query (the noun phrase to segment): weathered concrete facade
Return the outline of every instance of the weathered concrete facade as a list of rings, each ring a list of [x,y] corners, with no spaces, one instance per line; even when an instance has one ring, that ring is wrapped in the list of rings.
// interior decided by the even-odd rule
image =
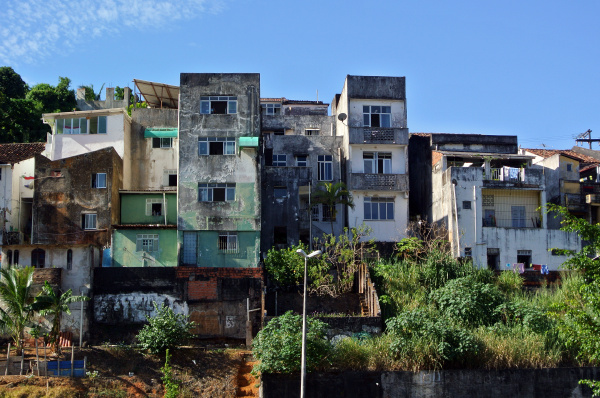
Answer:
[[[181,73],[179,125],[178,229],[182,235],[182,247],[180,251],[180,259],[183,263],[204,266],[247,267],[257,267],[260,247],[260,174],[258,170],[258,141],[260,134],[260,79],[258,74],[189,74]]]
[[[341,94],[334,98],[337,134],[343,137],[344,153],[346,164],[345,178],[356,207],[348,209],[348,226],[357,227],[365,224],[373,229],[370,237],[380,242],[395,242],[406,236],[409,210],[408,204],[409,194],[408,167],[408,138],[405,83],[405,77],[359,76],[348,75]]]

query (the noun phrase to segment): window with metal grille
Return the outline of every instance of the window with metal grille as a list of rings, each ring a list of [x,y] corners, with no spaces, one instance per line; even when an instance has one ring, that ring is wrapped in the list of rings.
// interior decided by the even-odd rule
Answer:
[[[157,252],[159,249],[159,234],[138,234],[136,237],[136,252]]]
[[[220,232],[218,240],[218,247],[219,251],[230,253],[238,253],[238,237],[236,232]]]

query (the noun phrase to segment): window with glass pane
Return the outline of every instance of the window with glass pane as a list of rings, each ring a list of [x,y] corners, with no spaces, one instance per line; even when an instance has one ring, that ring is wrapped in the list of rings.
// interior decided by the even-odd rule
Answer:
[[[386,198],[364,197],[364,220],[394,220],[394,198]]]
[[[318,177],[320,181],[329,181],[333,180],[333,172],[332,155],[318,155]]]
[[[107,177],[106,173],[93,173],[92,176],[92,188],[106,188],[106,183]]]
[[[199,201],[204,202],[229,201],[235,201],[235,183],[214,183],[210,184],[204,183],[199,183]]]
[[[281,104],[261,104],[262,113],[265,115],[273,115],[280,114],[281,112]]]
[[[391,106],[365,105],[363,108],[363,123],[365,127],[391,127]]]
[[[201,96],[200,113],[203,114],[233,114],[237,113],[237,97],[233,96]]]
[[[391,153],[371,152],[363,152],[364,173],[371,174],[387,174],[391,173]]]
[[[222,232],[219,234],[218,245],[218,249],[223,252],[234,253],[238,252],[238,238],[236,232]]]
[[[95,214],[89,213],[87,214],[83,214],[82,217],[82,226],[84,230],[95,230],[97,226],[96,222],[97,220],[97,215]]]
[[[272,164],[273,166],[284,167],[287,165],[287,156],[284,154],[274,154]]]
[[[296,165],[299,167],[307,167],[308,165],[308,156],[306,155],[297,155],[296,158]]]
[[[198,137],[198,153],[200,156],[215,155],[235,155],[235,138],[231,137]]]
[[[159,234],[138,234],[136,244],[136,252],[155,252],[159,251]]]

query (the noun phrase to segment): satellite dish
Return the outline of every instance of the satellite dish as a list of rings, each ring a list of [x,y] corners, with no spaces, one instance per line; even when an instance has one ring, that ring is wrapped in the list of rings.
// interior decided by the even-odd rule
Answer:
[[[344,122],[345,119],[346,121],[347,115],[345,113],[341,113],[337,115],[339,116],[337,117],[339,121]]]

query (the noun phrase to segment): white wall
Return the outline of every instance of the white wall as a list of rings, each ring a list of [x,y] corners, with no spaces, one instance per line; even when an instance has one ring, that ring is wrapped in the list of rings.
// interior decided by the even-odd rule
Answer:
[[[351,145],[349,148],[349,159],[351,173],[364,173],[364,169],[363,152],[384,152],[392,154],[392,169],[391,174],[407,174],[407,165],[406,146],[394,145]]]
[[[349,227],[358,227],[364,224],[372,228],[372,234],[368,237],[377,241],[386,242],[396,242],[406,237],[406,230],[408,223],[408,200],[403,193],[399,192],[379,191],[353,191],[352,193],[355,206],[354,209],[348,208]],[[394,220],[378,220],[376,221],[364,220],[364,196],[369,197],[394,197]]]
[[[405,128],[407,124],[405,118],[405,105],[404,101],[398,100],[388,100],[366,99],[350,99],[349,104],[348,125],[351,127],[363,127],[363,105],[370,105],[391,106],[391,126],[395,128]]]

